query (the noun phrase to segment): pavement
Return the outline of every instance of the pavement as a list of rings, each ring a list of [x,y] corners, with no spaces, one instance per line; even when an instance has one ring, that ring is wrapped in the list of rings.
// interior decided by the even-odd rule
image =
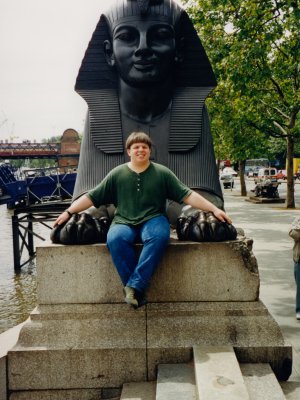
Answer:
[[[237,182],[236,188],[232,190],[228,189],[224,190],[225,209],[233,221],[234,226],[243,229],[246,236],[254,240],[253,248],[253,252],[257,259],[258,263],[260,278],[260,298],[279,325],[287,342],[291,344],[293,348],[293,370],[290,379],[291,380],[300,382],[300,321],[295,318],[295,291],[296,289],[293,272],[293,264],[292,253],[293,241],[288,235],[291,223],[294,218],[300,214],[299,209],[291,210],[287,210],[284,204],[256,204],[246,201],[245,197],[241,197]],[[300,202],[300,185],[296,186],[296,207]],[[280,193],[280,197],[285,195],[284,183]],[[252,189],[250,185],[246,189]]]

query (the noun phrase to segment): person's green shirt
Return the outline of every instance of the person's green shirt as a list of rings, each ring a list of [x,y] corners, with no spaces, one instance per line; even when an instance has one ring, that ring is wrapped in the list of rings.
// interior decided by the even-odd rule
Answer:
[[[164,166],[156,163],[151,162],[148,168],[141,173],[137,173],[131,170],[127,164],[123,164],[115,168],[92,190],[87,193],[96,208],[102,205],[113,204],[116,208],[113,223],[137,225],[157,216],[166,215],[166,200],[172,200],[179,203],[191,194],[192,190],[181,182],[174,173]]]

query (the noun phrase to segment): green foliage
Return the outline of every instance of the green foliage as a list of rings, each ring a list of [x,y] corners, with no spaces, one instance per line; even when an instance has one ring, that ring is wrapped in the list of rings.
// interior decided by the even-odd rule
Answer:
[[[215,139],[217,155],[244,159],[269,153],[271,147],[269,142],[274,143],[270,138],[278,138],[280,145],[287,140],[299,141],[300,137],[299,111],[300,107],[299,91],[300,27],[300,14],[298,1],[288,1],[266,0],[262,2],[250,0],[192,0],[184,2],[204,45],[212,64],[219,83],[208,104],[212,121],[212,128]]]
[[[62,138],[62,135],[57,135],[59,136],[53,136],[49,138],[42,139],[42,141],[40,142],[45,143],[60,143]]]
[[[212,122],[212,129],[215,139],[217,156],[221,158],[226,154],[226,158],[233,158],[240,161],[260,155],[274,155],[275,148],[280,148],[282,154],[282,144],[286,144],[286,152],[288,168],[287,195],[287,207],[295,207],[292,161],[296,143],[300,141],[300,124],[299,120],[300,102],[299,88],[300,82],[300,5],[298,0],[183,0],[205,47],[220,85],[214,92],[209,103]]]

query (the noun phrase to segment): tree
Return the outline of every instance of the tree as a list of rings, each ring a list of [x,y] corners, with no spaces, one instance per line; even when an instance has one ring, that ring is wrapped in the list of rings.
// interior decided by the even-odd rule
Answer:
[[[51,136],[50,138],[46,138],[42,139],[42,143],[60,143],[62,138],[62,135],[57,135],[59,136]]]
[[[223,159],[229,159],[237,161],[239,166],[241,189],[241,195],[246,197],[247,193],[246,184],[244,176],[245,164],[245,160],[249,158],[259,158],[267,154],[267,149],[265,137],[262,133],[248,126],[244,119],[247,114],[247,109],[246,105],[241,98],[233,98],[221,84],[214,94],[213,98],[208,100],[208,104],[212,118],[212,130],[214,135],[215,151],[218,158]]]
[[[222,102],[215,103],[214,107],[219,106],[219,118],[225,121],[228,110],[224,110],[224,102],[228,100],[237,127],[236,133],[241,139],[247,130],[247,138],[260,132],[268,138],[273,138],[286,141],[286,149],[288,166],[287,201],[287,208],[295,208],[293,172],[292,170],[293,162],[294,144],[300,140],[300,132],[299,113],[300,109],[299,88],[299,78],[300,42],[299,38],[300,18],[299,2],[294,0],[267,0],[263,2],[251,0],[191,0],[185,2],[211,60],[221,87],[225,87],[227,98]],[[235,147],[243,141],[235,139]],[[220,100],[215,93],[212,101]]]

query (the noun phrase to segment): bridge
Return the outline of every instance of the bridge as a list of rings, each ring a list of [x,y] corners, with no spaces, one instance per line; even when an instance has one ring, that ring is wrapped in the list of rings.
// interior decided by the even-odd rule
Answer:
[[[30,140],[26,140],[21,143],[11,143],[0,141],[0,160],[3,159],[57,159],[60,167],[71,165],[77,165],[80,151],[80,141],[78,132],[70,127],[63,132],[60,143],[41,143],[31,142]]]
[[[35,143],[26,142],[22,143],[0,143],[0,159],[30,159],[41,158],[56,159],[61,156],[61,147],[60,143]],[[68,154],[68,156],[78,156],[78,154]],[[67,156],[65,153],[63,157]]]

